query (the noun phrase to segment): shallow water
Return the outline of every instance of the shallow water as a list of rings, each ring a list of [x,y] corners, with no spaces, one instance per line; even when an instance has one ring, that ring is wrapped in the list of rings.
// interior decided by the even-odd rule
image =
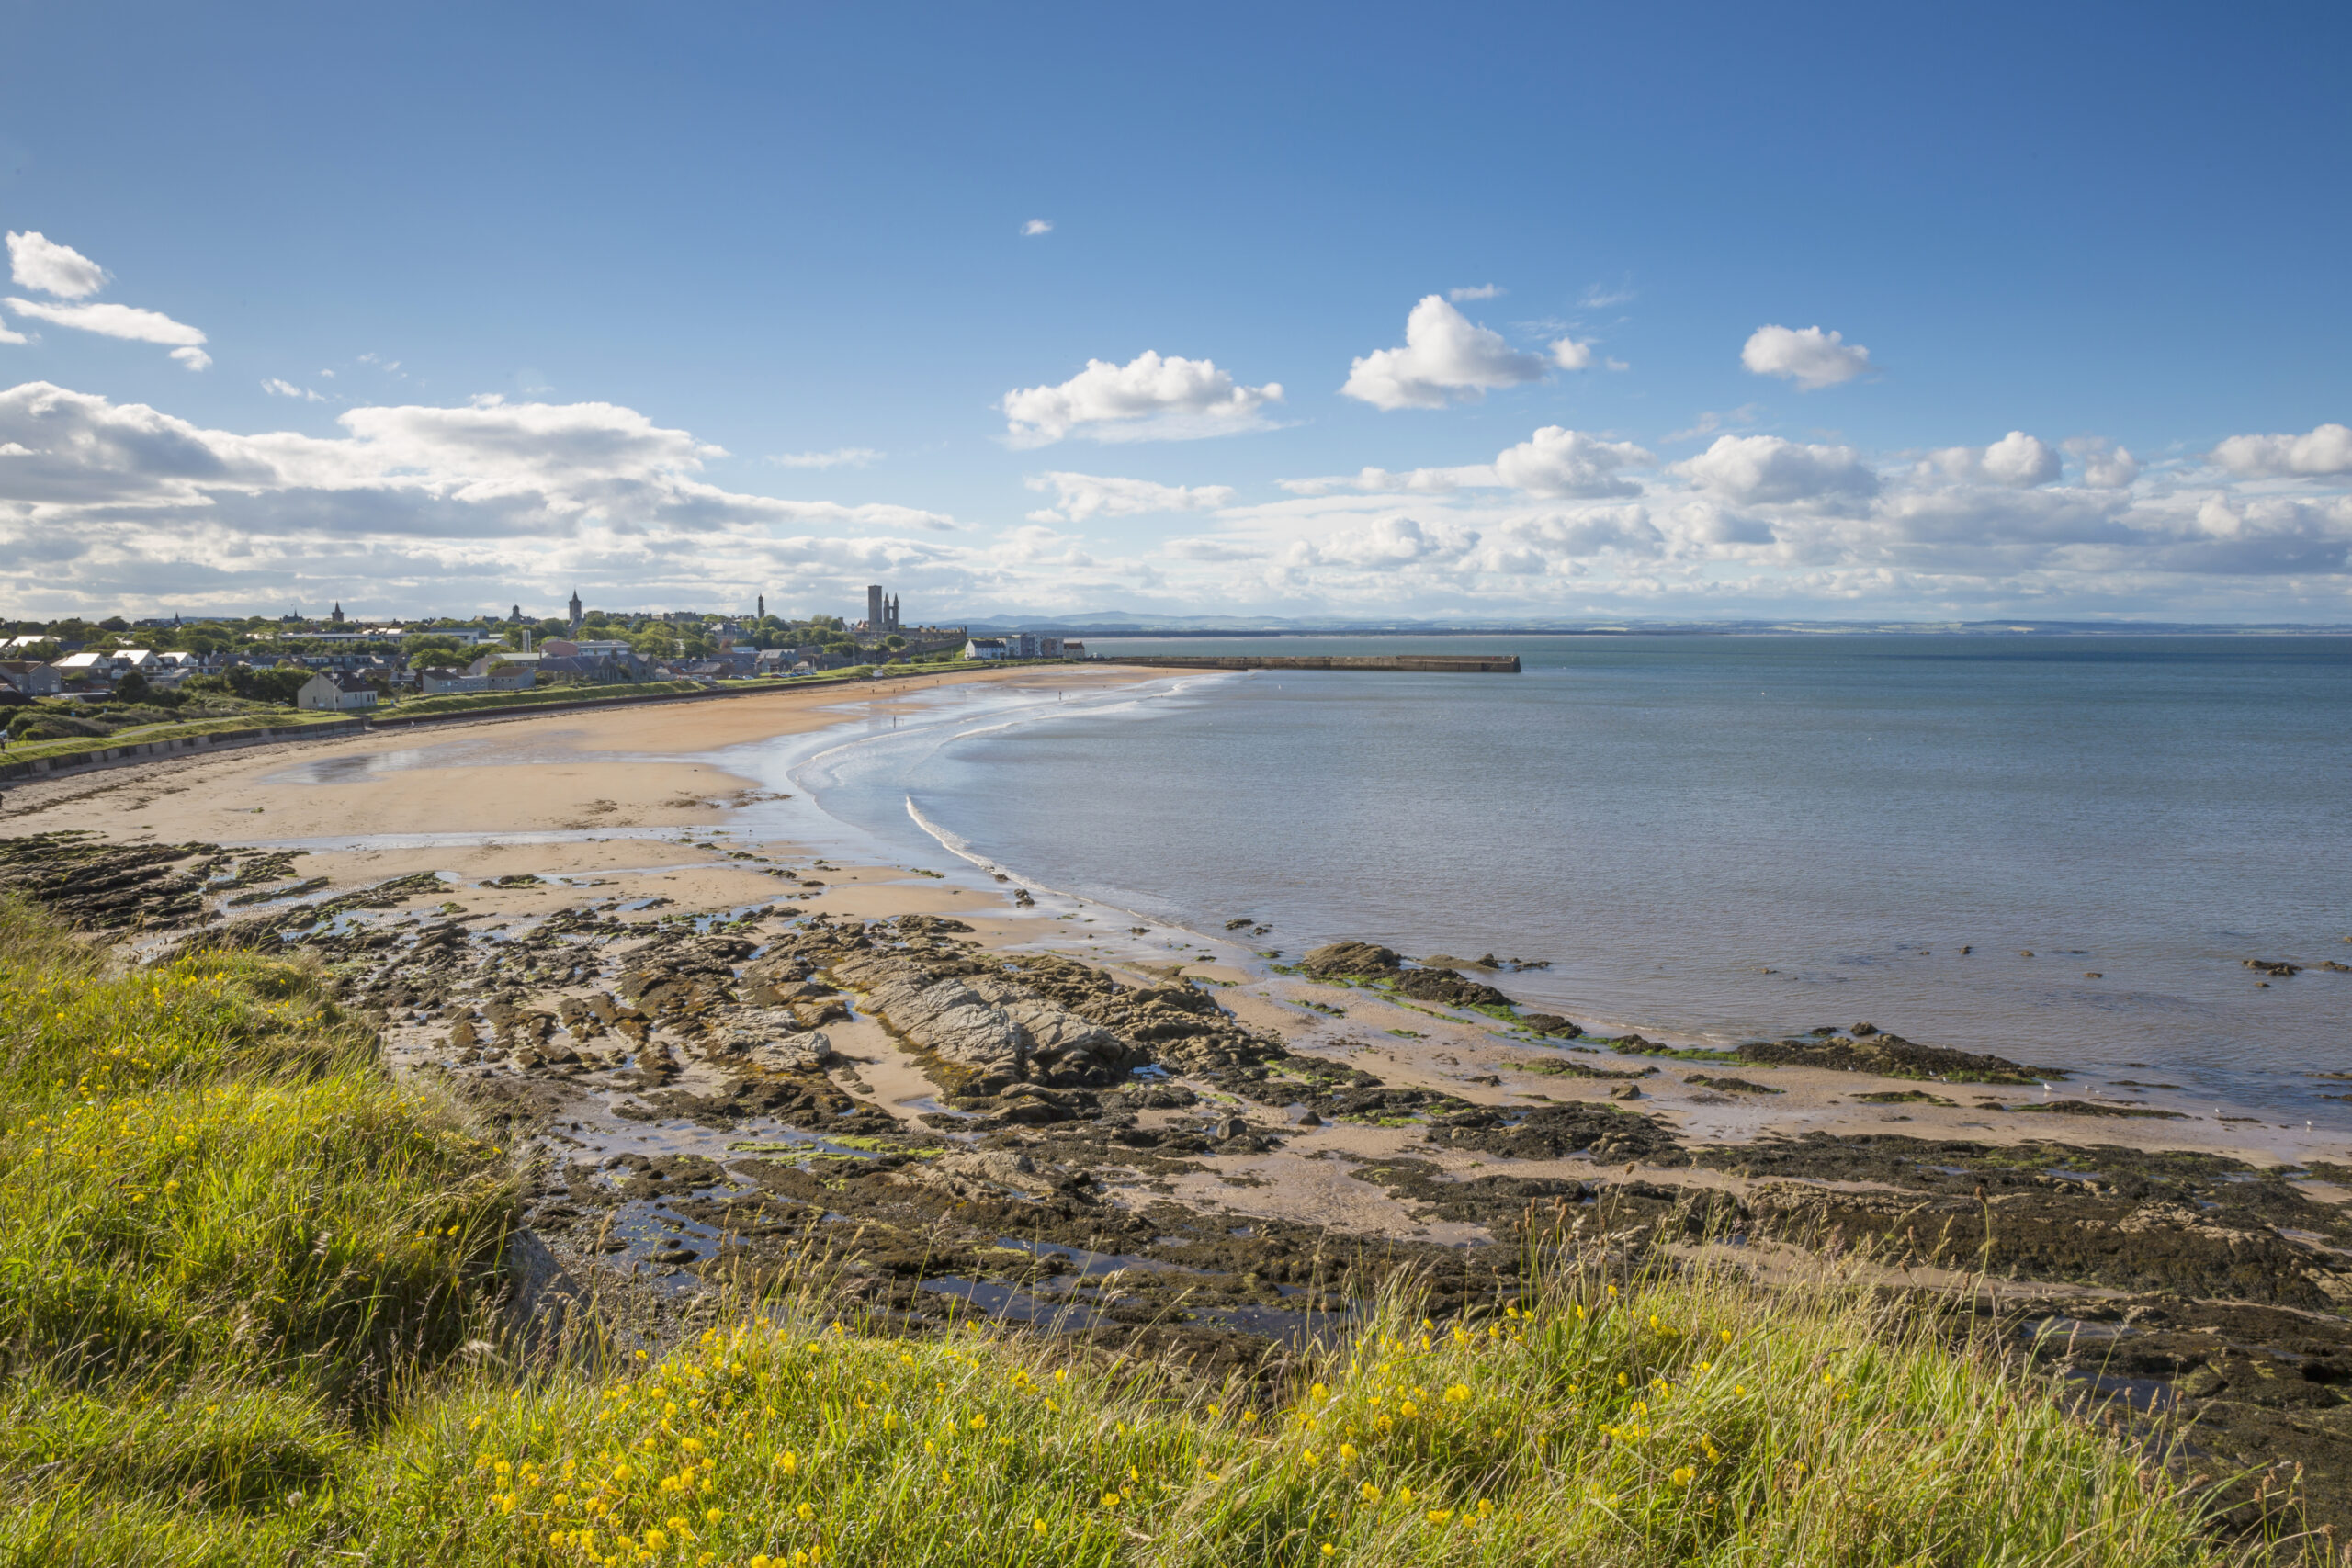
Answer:
[[[2352,1066],[2352,976],[2312,970],[2260,987],[2244,958],[2352,961],[2352,637],[1474,637],[1451,645],[1521,652],[1521,677],[1295,672],[1192,675],[1085,696],[964,685],[824,732],[733,749],[714,760],[804,798],[752,808],[737,825],[810,838],[841,852],[937,866],[943,845],[1033,881],[1207,933],[1243,915],[1274,926],[1262,942],[1293,953],[1342,936],[1382,941],[1409,954],[1526,955],[1553,967],[1501,976],[1502,988],[1588,1023],[1729,1039],[1867,1020],[1917,1039],[2075,1068],[2160,1070],[2192,1089],[2346,1126],[2352,1107],[2318,1100],[2309,1073]],[[1264,644],[1096,642],[1096,651],[1441,652],[1445,639],[1283,639]]]

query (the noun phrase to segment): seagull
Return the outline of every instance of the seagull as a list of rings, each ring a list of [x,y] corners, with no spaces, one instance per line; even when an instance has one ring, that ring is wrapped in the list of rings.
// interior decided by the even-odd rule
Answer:
[[[2045,1100],[2049,1098],[2050,1090],[2050,1085],[2045,1081],[2041,1081],[2040,1086],[2042,1092],[2042,1097]]]

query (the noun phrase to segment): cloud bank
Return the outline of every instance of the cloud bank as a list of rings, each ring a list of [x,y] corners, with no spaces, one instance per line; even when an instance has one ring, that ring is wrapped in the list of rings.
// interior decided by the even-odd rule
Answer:
[[[2012,432],[1984,444],[1877,456],[1849,445],[1727,431],[1678,462],[1611,434],[1545,424],[1478,463],[1283,481],[1253,500],[1240,488],[1046,469],[1022,481],[1050,505],[964,523],[917,506],[793,500],[724,489],[706,476],[724,452],[616,403],[475,402],[349,408],[331,435],[208,429],[155,409],[36,382],[0,391],[0,589],[26,612],[246,609],[326,602],[412,611],[555,602],[576,577],[591,599],[617,607],[746,604],[755,592],[783,608],[851,610],[867,581],[888,581],[921,616],[1112,610],[1577,619],[1600,615],[1954,617],[2164,613],[2183,617],[2352,621],[2352,500],[2342,426],[2226,437],[2209,455],[2143,465],[2109,440]]]

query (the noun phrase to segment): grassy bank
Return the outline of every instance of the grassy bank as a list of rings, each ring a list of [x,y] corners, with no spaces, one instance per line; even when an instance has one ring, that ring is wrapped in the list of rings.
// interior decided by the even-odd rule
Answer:
[[[449,715],[527,708],[552,704],[576,704],[684,694],[703,690],[701,683],[691,680],[587,686],[550,686],[507,692],[453,693],[409,698],[367,715],[375,719]]]
[[[95,753],[119,747],[210,734],[275,728],[285,728],[350,720],[355,715],[306,712],[289,708],[260,708],[243,714],[181,722],[162,722],[128,727],[105,737],[69,737],[45,740],[11,742],[0,756],[0,761],[13,762]]]
[[[285,1560],[274,1543],[306,1539],[298,1517],[351,1471],[414,1376],[457,1350],[473,1326],[512,1206],[504,1162],[435,1102],[399,1091],[378,1065],[371,1036],[341,1016],[303,967],[244,955],[209,955],[151,971],[107,974],[96,955],[20,904],[0,905],[0,1561],[27,1563]]]
[[[969,1334],[912,1341],[827,1324],[814,1293],[748,1310],[689,1345],[548,1366],[499,1342],[481,1306],[510,1208],[503,1161],[435,1100],[399,1089],[304,968],[251,957],[209,957],[118,976],[21,906],[0,908],[0,1562],[723,1564],[1924,1563],[2189,1564],[2215,1560],[2177,1484],[2140,1450],[2063,1413],[2040,1386],[1835,1278],[1767,1293],[1732,1276],[1609,1274],[1588,1251],[1552,1255],[1520,1297],[1459,1324],[1423,1324],[1401,1289],[1373,1303],[1348,1345],[1298,1359],[1272,1383],[1208,1386],[1071,1344]]]

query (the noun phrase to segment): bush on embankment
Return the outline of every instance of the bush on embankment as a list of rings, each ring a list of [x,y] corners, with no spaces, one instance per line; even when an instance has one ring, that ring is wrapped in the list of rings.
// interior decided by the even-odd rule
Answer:
[[[118,976],[23,906],[0,907],[0,1562],[54,1563],[798,1564],[1854,1563],[2174,1565],[2216,1561],[2180,1483],[2142,1451],[2064,1412],[2039,1384],[1847,1281],[1765,1291],[1734,1276],[1684,1270],[1623,1279],[1573,1250],[1541,1260],[1523,1296],[1473,1322],[1422,1324],[1401,1287],[1372,1305],[1346,1348],[1302,1359],[1279,1393],[1209,1387],[1066,1342],[967,1332],[918,1340],[822,1327],[815,1287],[667,1352],[551,1366],[511,1346],[471,1360],[451,1353],[484,1325],[475,1303],[510,1209],[502,1162],[433,1100],[398,1090],[305,968],[226,954]]]

